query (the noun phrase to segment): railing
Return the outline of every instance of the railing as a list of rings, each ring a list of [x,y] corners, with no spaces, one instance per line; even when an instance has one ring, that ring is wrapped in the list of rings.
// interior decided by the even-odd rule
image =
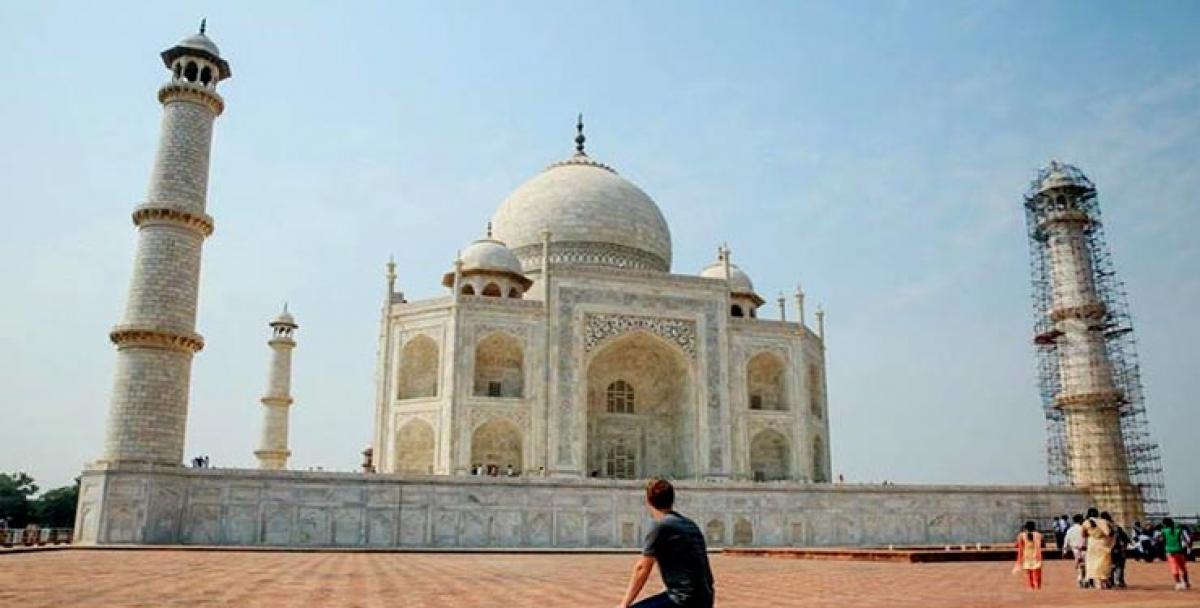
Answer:
[[[29,526],[25,528],[11,529],[0,529],[0,547],[11,548],[15,546],[37,546],[65,544],[71,544],[73,537],[73,528],[43,528],[36,526]]]

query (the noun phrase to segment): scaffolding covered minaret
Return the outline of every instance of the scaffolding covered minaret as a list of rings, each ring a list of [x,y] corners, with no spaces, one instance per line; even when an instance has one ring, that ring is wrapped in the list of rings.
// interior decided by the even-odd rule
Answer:
[[[1089,491],[1100,508],[1111,512],[1116,520],[1125,524],[1151,516],[1163,516],[1167,508],[1159,451],[1149,432],[1132,325],[1123,284],[1117,279],[1102,229],[1097,191],[1091,181],[1075,166],[1053,161],[1034,180],[1024,198],[1030,243],[1038,375],[1047,424],[1047,460],[1051,484],[1073,484]]]

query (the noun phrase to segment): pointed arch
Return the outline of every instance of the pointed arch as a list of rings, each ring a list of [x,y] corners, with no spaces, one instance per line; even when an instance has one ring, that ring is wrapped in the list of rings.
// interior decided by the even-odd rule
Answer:
[[[523,396],[524,380],[524,353],[521,341],[507,332],[497,331],[487,335],[476,343],[474,363],[474,395],[479,396],[519,398]]]
[[[471,465],[483,465],[486,471],[493,471],[502,475],[510,466],[517,474],[523,470],[523,453],[522,434],[519,428],[509,421],[497,418],[488,421],[476,428],[472,435],[471,448]]]
[[[750,448],[750,467],[752,476],[755,481],[770,481],[785,480],[790,477],[790,464],[791,452],[788,440],[782,433],[771,429],[766,429],[756,434],[751,441]]]
[[[586,362],[587,435],[585,447],[588,474],[605,477],[633,477],[647,475],[688,476],[695,467],[692,449],[696,426],[690,405],[695,397],[695,374],[689,358],[679,346],[656,334],[637,329],[605,341]]]
[[[460,290],[461,294],[466,295],[475,295],[475,291],[474,286],[469,283],[464,283]]]
[[[413,419],[402,425],[396,435],[394,470],[399,473],[422,474],[432,474],[435,443],[435,435],[433,427],[428,422],[418,419]]]
[[[743,517],[738,517],[734,525],[732,543],[734,545],[751,545],[754,541],[753,527],[750,521]]]
[[[439,349],[437,343],[429,336],[419,335],[406,342],[401,351],[399,391],[398,399],[412,399],[433,397],[437,395],[439,367]]]
[[[495,297],[497,298],[502,297],[502,291],[500,286],[497,283],[491,282],[486,284],[481,293],[482,296],[489,297]]]
[[[710,546],[721,546],[725,544],[725,525],[723,520],[717,518],[709,521],[705,527],[705,534],[706,540]]]
[[[762,352],[751,358],[747,365],[747,401],[751,409],[774,410],[787,410],[785,381],[786,375],[786,366],[783,360],[778,354],[770,352]]]

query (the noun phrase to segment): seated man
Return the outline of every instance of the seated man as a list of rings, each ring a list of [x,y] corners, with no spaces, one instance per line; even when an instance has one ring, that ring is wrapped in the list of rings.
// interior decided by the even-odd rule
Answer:
[[[706,544],[702,533],[693,521],[672,510],[674,499],[674,488],[665,479],[650,479],[646,487],[646,503],[654,522],[646,537],[641,557],[635,566],[620,608],[651,608],[712,608],[714,601],[713,578],[707,557]],[[657,562],[666,591],[632,605]]]

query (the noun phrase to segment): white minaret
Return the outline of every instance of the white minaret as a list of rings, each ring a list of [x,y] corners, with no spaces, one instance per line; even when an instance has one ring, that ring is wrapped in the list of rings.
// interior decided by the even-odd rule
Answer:
[[[1110,312],[1098,292],[1096,264],[1086,238],[1099,219],[1093,216],[1095,187],[1076,167],[1052,160],[1029,203],[1047,250],[1050,300],[1047,312],[1052,329],[1037,340],[1057,344],[1059,354],[1057,375],[1058,391],[1053,397],[1053,406],[1060,410],[1066,422],[1066,438],[1070,477],[1073,484],[1088,489],[1099,506],[1113,514],[1117,521],[1128,523],[1143,517],[1140,491],[1131,480],[1121,423],[1121,410],[1127,399],[1116,383],[1111,355],[1106,348],[1106,333],[1113,328],[1105,324]]]
[[[135,208],[131,217],[138,230],[136,256],[124,316],[109,336],[118,349],[116,370],[102,460],[112,463],[127,462],[180,465],[183,460],[192,357],[204,344],[195,327],[202,244],[213,231],[213,220],[205,211],[213,121],[224,110],[224,101],[216,91],[217,84],[231,76],[229,65],[220,55],[217,46],[206,36],[203,22],[198,32],[160,54],[172,76],[158,91],[157,96],[163,107],[160,139],[145,201]]]
[[[254,453],[259,461],[259,469],[285,470],[291,452],[288,448],[289,410],[293,402],[290,392],[292,351],[296,345],[292,335],[298,326],[284,304],[283,312],[268,324],[272,329],[272,337],[267,341],[273,352],[270,365],[267,392],[260,400],[263,406],[263,421],[260,446]]]

